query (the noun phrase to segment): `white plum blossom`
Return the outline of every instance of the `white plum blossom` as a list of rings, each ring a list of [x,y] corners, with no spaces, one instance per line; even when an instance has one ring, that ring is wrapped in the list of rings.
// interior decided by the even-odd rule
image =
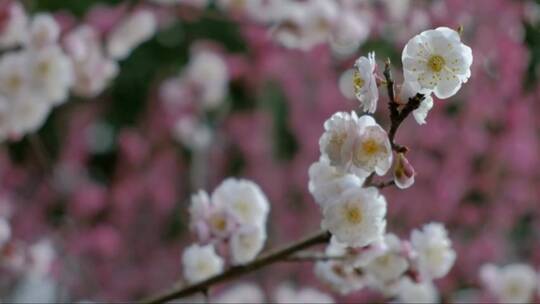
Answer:
[[[213,137],[213,133],[210,127],[191,116],[186,116],[188,117],[183,117],[177,120],[173,128],[173,135],[175,139],[187,147],[196,151],[206,148],[210,144]]]
[[[481,267],[480,272],[480,277],[487,288],[497,299],[501,303],[528,303],[533,299],[534,291],[536,287],[536,274],[533,268],[525,264],[512,264],[502,267],[498,267],[491,264],[486,264]]]
[[[194,244],[184,250],[182,260],[184,273],[184,277],[188,282],[192,284],[203,281],[222,272],[223,271],[224,263],[222,258],[216,254],[214,247],[210,244],[203,246],[201,246]]]
[[[1,9],[6,11],[1,13],[6,17],[1,28],[0,33],[0,48],[4,49],[9,48],[15,47],[19,45],[24,42],[27,38],[28,32],[28,17],[22,5],[19,1],[13,1],[6,5]]]
[[[29,34],[27,43],[30,48],[35,49],[40,49],[44,47],[49,46],[56,44],[59,38],[60,34],[60,27],[52,15],[47,13],[41,13],[35,15],[32,20],[30,26],[29,30]]]
[[[405,272],[409,268],[409,264],[406,258],[402,255],[401,242],[398,237],[393,234],[387,234],[384,239],[385,250],[382,251],[371,259],[366,265],[362,267],[368,278],[377,285],[391,282],[400,278]]]
[[[323,208],[331,203],[339,197],[339,195],[347,189],[355,187],[361,187],[364,181],[364,180],[354,175],[341,172],[334,167],[330,166],[326,159],[322,159],[311,165],[308,172],[309,176],[309,183],[308,187],[316,202]]]
[[[414,282],[408,277],[403,277],[400,281],[397,288],[397,295],[399,303],[437,303],[439,298],[438,292],[436,288],[431,281],[419,282]]]
[[[24,95],[29,94],[30,88],[29,57],[27,52],[14,52],[8,53],[0,57],[0,93],[12,101]]]
[[[402,84],[399,96],[399,101],[403,104],[408,103],[409,99],[414,97],[418,93],[424,94],[424,98],[421,102],[418,108],[414,110],[412,114],[415,119],[417,123],[421,125],[426,123],[426,119],[429,112],[432,108],[434,104],[433,99],[430,92],[425,90],[421,90],[417,82],[406,82]]]
[[[470,48],[462,43],[458,32],[446,27],[440,27],[436,29],[425,31],[414,37],[407,43],[402,54],[405,82],[416,82],[424,90],[432,90],[437,97],[441,99],[449,98],[459,90],[462,84],[466,82],[470,76],[470,69],[473,59],[472,52]]]
[[[353,78],[353,82],[355,95],[361,104],[363,111],[370,113],[374,113],[376,111],[379,94],[375,76],[375,70],[376,66],[375,57],[375,53],[371,52],[367,57],[363,56],[357,59],[354,65]]]
[[[439,223],[430,223],[423,226],[422,230],[415,229],[411,235],[411,243],[414,249],[417,253],[417,258],[418,268],[423,277],[435,279],[445,276],[450,270],[454,264],[457,255],[451,246],[451,241],[448,237],[445,227]]]
[[[343,152],[344,145],[348,137],[352,137],[357,124],[358,124],[358,118],[355,112],[348,113],[346,112],[337,112],[324,122],[324,132],[319,141],[320,151],[323,157],[327,158],[332,166],[345,167],[348,160],[344,157]]]
[[[357,272],[352,265],[344,263],[340,261],[328,260],[330,261],[319,261],[315,264],[314,269],[315,276],[323,283],[329,286],[333,290],[343,295],[362,289],[365,285],[365,281],[362,275]]]
[[[227,65],[222,57],[212,50],[206,49],[197,49],[192,52],[192,57],[187,67],[186,75],[191,83],[195,85],[197,91],[200,97],[203,107],[210,109],[219,106],[227,94],[228,90],[229,77]]]
[[[360,247],[365,246],[382,239],[385,231],[386,199],[373,187],[367,188],[350,188],[339,196],[335,202],[324,208],[323,213],[322,228],[328,230],[335,236],[338,241],[353,247]]]
[[[342,7],[340,11],[340,17],[336,20],[330,40],[330,45],[334,54],[341,57],[346,57],[356,52],[361,45],[369,36],[371,19],[369,15],[364,11],[360,11],[352,7]]]
[[[257,226],[261,227],[265,227],[268,213],[270,208],[267,198],[261,190],[258,185],[248,180],[232,178],[227,178],[213,191],[211,199],[213,203],[228,210],[237,220],[240,224]]]
[[[109,34],[107,42],[107,52],[110,57],[117,60],[121,60],[129,56],[133,49],[153,36],[157,29],[157,22],[156,17],[150,10],[140,10],[133,13],[127,17]]]
[[[49,102],[53,105],[57,105],[65,101],[68,96],[70,88],[74,80],[73,71],[70,59],[66,55],[58,45],[52,45],[44,48],[31,55],[31,80],[33,88],[37,94],[47,102]]]
[[[38,96],[30,94],[26,94],[13,102],[12,102],[7,113],[10,135],[16,138],[20,137],[27,133],[32,133],[36,131],[44,124],[51,109],[50,105],[40,100]]]
[[[232,265],[242,265],[247,263],[253,261],[263,248],[266,240],[266,234],[265,229],[257,226],[244,226],[236,231],[231,237],[230,242]]]
[[[247,304],[256,303],[265,303],[265,296],[263,290],[258,286],[254,284],[250,283],[241,283],[231,287],[219,294],[211,300],[211,303],[228,304],[238,304],[243,303]]]
[[[275,293],[275,303],[335,303],[334,299],[329,295],[313,288],[309,288],[307,287],[299,289],[295,289],[288,283],[284,283],[278,287]]]

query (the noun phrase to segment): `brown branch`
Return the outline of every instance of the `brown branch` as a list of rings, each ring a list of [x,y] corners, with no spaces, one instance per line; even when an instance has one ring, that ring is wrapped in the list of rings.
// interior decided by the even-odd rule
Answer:
[[[285,260],[293,254],[300,251],[315,245],[328,243],[331,237],[330,233],[326,231],[323,231],[297,242],[293,243],[275,251],[269,253],[259,258],[252,262],[242,266],[235,266],[230,268],[224,272],[199,283],[191,285],[178,287],[159,295],[143,300],[142,303],[161,303],[175,299],[188,296],[206,290],[212,285],[236,278],[243,275],[257,270],[268,265]]]
[[[289,262],[312,262],[323,261],[338,260],[342,260],[346,258],[346,256],[329,256],[323,253],[317,252],[300,252],[298,253],[290,256],[285,259],[284,261]]]
[[[388,134],[391,145],[393,150],[399,153],[404,153],[408,152],[408,148],[399,144],[395,143],[395,138],[397,131],[401,124],[408,116],[413,111],[419,107],[421,103],[424,98],[424,95],[419,93],[414,96],[415,97],[410,98],[408,103],[402,108],[404,109],[399,110],[400,105],[395,99],[395,93],[394,82],[391,74],[390,61],[388,58],[385,63],[385,68],[383,73],[385,77],[387,85],[388,90],[389,102],[388,104],[390,112],[391,125]]]

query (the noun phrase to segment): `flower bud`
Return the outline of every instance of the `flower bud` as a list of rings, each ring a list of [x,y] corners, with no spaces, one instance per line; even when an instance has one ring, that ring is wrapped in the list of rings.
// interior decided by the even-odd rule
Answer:
[[[396,186],[400,188],[400,189],[404,189],[408,188],[414,184],[415,171],[413,167],[405,157],[403,153],[398,153],[394,170],[394,179]]]

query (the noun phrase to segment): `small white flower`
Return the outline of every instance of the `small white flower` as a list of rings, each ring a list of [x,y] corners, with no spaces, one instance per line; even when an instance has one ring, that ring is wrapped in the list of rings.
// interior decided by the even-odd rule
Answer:
[[[358,123],[358,118],[355,112],[348,113],[346,112],[337,112],[324,122],[324,129],[325,131],[322,135],[319,141],[320,151],[323,156],[327,158],[332,166],[341,167],[345,167],[348,161],[344,156],[342,150],[343,152],[344,145],[348,137],[352,137]]]
[[[8,113],[10,129],[10,134],[17,137],[22,136],[27,133],[32,133],[36,131],[44,124],[51,109],[50,105],[42,101],[38,96],[30,94],[26,94],[12,101],[11,106]]]
[[[322,228],[328,230],[335,236],[338,241],[353,247],[361,247],[366,246],[382,238],[384,234],[386,223],[385,219],[386,211],[386,201],[384,197],[380,195],[377,189],[373,187],[367,188],[351,188],[346,191],[332,204],[326,207],[323,212]]]
[[[223,58],[216,53],[210,50],[202,49],[204,50],[195,50],[187,67],[186,77],[195,85],[200,96],[202,104],[205,108],[210,109],[219,106],[227,94],[228,90],[229,75],[227,66]]]
[[[54,105],[57,105],[67,100],[69,90],[74,81],[73,70],[70,60],[57,45],[51,45],[43,48],[35,53],[32,53],[31,66],[31,79],[33,88],[39,96]]]
[[[145,10],[139,10],[126,18],[116,27],[108,37],[107,44],[107,51],[110,57],[117,60],[125,59],[132,51],[135,48],[140,44],[151,38],[157,30],[157,21],[155,16],[151,11]]]
[[[524,264],[511,264],[500,268],[492,264],[482,265],[480,272],[480,276],[483,282],[491,293],[496,296],[500,303],[528,303],[532,300],[536,286],[536,274],[534,270],[531,266]]]
[[[237,265],[242,265],[253,261],[263,248],[266,240],[266,233],[263,228],[255,226],[244,226],[234,233],[231,238],[230,244],[232,264]]]
[[[297,290],[293,288],[290,284],[284,283],[277,288],[275,295],[275,302],[278,303],[335,303],[334,299],[331,296],[313,288],[304,288]]]
[[[325,284],[329,286],[333,290],[343,295],[362,289],[365,285],[364,279],[354,268],[347,264],[340,261],[320,261],[315,264],[314,269],[315,276]]]
[[[191,116],[186,116],[188,117],[183,117],[176,122],[173,128],[173,135],[176,140],[187,147],[196,151],[201,150],[207,147],[211,142],[213,135],[212,130],[205,124],[201,122],[195,118]]]
[[[38,277],[44,277],[48,275],[51,269],[53,261],[56,257],[56,253],[52,244],[51,241],[44,239],[32,245],[29,249],[29,254],[31,263],[28,269],[27,268],[28,273],[27,274]]]
[[[360,176],[367,176],[374,171],[381,176],[387,173],[391,166],[393,157],[391,145],[386,131],[379,125],[375,121],[372,116],[364,115],[358,119],[357,129],[353,134],[355,135],[347,137],[342,153],[344,158],[349,160],[346,170]]]
[[[403,51],[402,56],[405,80],[407,82],[417,82],[422,89],[432,90],[438,98],[444,99],[452,96],[460,89],[461,85],[467,81],[470,76],[470,67],[473,60],[471,48],[461,43],[459,34],[455,31],[446,27],[440,27],[436,29],[425,31],[409,40]]]
[[[17,1],[11,1],[8,6],[4,8],[5,10],[6,18],[0,31],[0,48],[4,49],[7,48],[11,48],[19,45],[24,42],[27,38],[28,32],[28,18],[26,13],[22,5]]]
[[[429,281],[416,283],[407,277],[403,277],[399,283],[397,290],[398,296],[398,301],[401,303],[437,303],[439,298],[437,289],[435,287],[432,282]]]
[[[309,183],[308,187],[316,202],[323,208],[336,200],[340,195],[343,192],[347,189],[355,187],[361,187],[364,180],[354,175],[340,172],[336,168],[329,165],[327,160],[322,159],[311,165],[308,172],[309,176]]]
[[[409,266],[407,259],[401,255],[401,242],[398,237],[392,234],[387,234],[384,239],[385,249],[384,251],[374,257],[362,268],[370,279],[376,282],[376,285],[383,285],[398,279],[405,273]]]
[[[182,261],[184,269],[184,277],[189,283],[194,284],[205,280],[222,272],[223,270],[224,263],[222,258],[216,254],[216,253],[212,244],[201,246],[194,244],[184,250]]]
[[[404,104],[408,103],[409,99],[414,97],[418,93],[424,94],[424,98],[420,104],[418,108],[413,111],[413,115],[417,123],[421,125],[426,123],[426,119],[429,112],[433,106],[433,99],[430,91],[422,91],[419,86],[417,82],[405,82],[401,87],[399,98],[400,102]]]
[[[57,42],[60,35],[60,27],[52,15],[47,13],[41,13],[34,16],[32,21],[30,25],[28,41],[29,46],[34,49],[38,49],[55,44]]]
[[[228,304],[238,304],[243,303],[247,304],[256,303],[265,303],[265,296],[263,290],[258,286],[254,284],[250,283],[241,283],[227,289],[211,300],[211,303]]]
[[[376,62],[375,61],[375,52],[370,52],[367,57],[363,56],[357,59],[354,65],[353,78],[353,82],[355,95],[360,102],[364,112],[373,113],[376,111],[379,95],[375,75]]]
[[[228,178],[221,183],[214,191],[211,199],[213,203],[227,210],[238,220],[240,224],[252,225],[261,227],[265,227],[268,213],[270,208],[266,197],[259,187],[259,186],[251,181],[242,179]]]
[[[26,94],[29,94],[30,89],[29,68],[29,63],[30,59],[27,52],[20,51],[22,52],[13,52],[5,54],[0,58],[0,93],[4,95],[7,98],[12,100],[20,97]]]
[[[448,237],[447,232],[443,225],[439,223],[431,223],[423,226],[422,230],[414,230],[411,235],[411,243],[417,254],[418,269],[424,277],[435,279],[445,276],[450,270],[454,264],[457,255],[451,246],[451,241]]]
[[[189,208],[190,222],[190,229],[195,232],[200,240],[206,240],[210,235],[210,223],[208,223],[211,212],[211,206],[210,199],[208,195],[205,191],[201,190],[191,196],[191,203]]]

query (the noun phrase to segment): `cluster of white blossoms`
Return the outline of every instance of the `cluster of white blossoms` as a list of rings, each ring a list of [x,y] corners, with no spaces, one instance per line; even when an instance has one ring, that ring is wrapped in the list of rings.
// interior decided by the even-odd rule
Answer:
[[[161,88],[161,97],[168,109],[176,115],[173,130],[173,137],[187,147],[196,150],[207,147],[210,143],[213,136],[211,128],[205,123],[201,113],[217,109],[223,102],[227,96],[230,77],[227,65],[223,56],[203,43],[193,45],[190,60],[185,68],[180,74],[165,81]]]
[[[532,303],[536,291],[540,297],[540,275],[535,272],[534,268],[526,264],[510,264],[502,267],[498,267],[492,264],[486,264],[481,267],[480,272],[480,278],[487,290],[494,298],[498,303]]]
[[[447,236],[444,227],[438,223],[431,223],[424,226],[422,230],[413,230],[410,241],[402,240],[390,233],[386,234],[382,240],[365,247],[354,247],[341,243],[334,237],[326,250],[328,261],[318,261],[315,266],[315,273],[319,279],[337,292],[345,294],[361,290],[366,287],[380,292],[385,296],[398,298],[402,303],[436,302],[438,298],[438,293],[432,281],[445,276],[450,270],[454,263],[456,255]]]
[[[216,248],[229,251],[221,254],[228,256],[232,265],[242,265],[254,260],[263,248],[266,240],[266,223],[270,207],[267,198],[258,186],[251,181],[241,179],[229,178],[223,181],[210,196],[204,191],[200,191],[192,196],[190,210],[190,227],[197,236],[199,243],[204,245],[195,244],[186,249],[183,254],[184,276],[190,283],[195,283],[206,279],[223,271],[224,259],[216,252]]]
[[[0,31],[0,50],[2,54],[0,58],[0,140],[12,139],[16,140],[28,133],[35,132],[45,121],[51,109],[67,101],[71,92],[82,97],[92,97],[102,92],[110,81],[119,72],[116,61],[125,58],[131,50],[154,34],[157,22],[153,13],[143,10],[136,11],[127,16],[106,38],[106,48],[95,28],[83,24],[64,33],[52,14],[46,13],[39,13],[33,16],[28,16],[20,2],[13,1],[1,7],[4,18]]]

